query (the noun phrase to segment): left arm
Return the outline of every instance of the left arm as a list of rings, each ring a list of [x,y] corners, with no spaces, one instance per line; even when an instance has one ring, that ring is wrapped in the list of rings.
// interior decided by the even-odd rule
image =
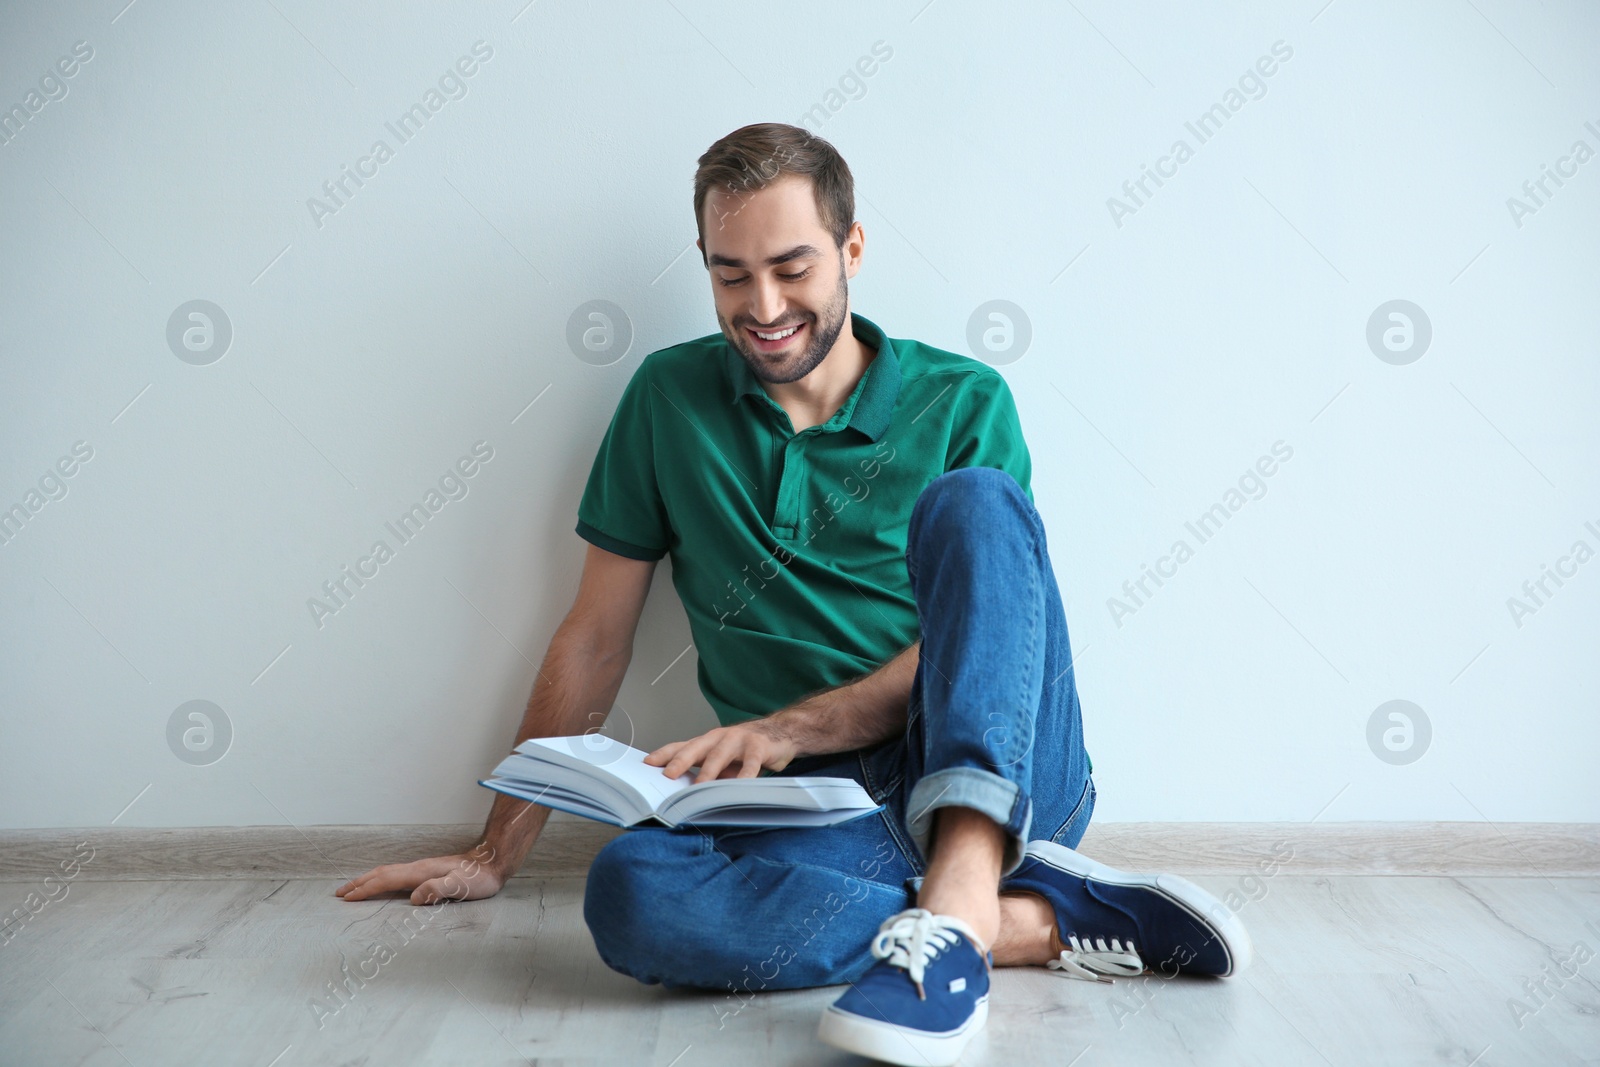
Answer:
[[[903,731],[920,648],[920,639],[870,674],[848,684],[821,691],[762,718],[716,729],[689,740],[670,743],[650,753],[644,760],[673,778],[699,765],[697,783],[721,777],[755,777],[762,769],[781,770],[798,756],[850,751],[888,739]]]

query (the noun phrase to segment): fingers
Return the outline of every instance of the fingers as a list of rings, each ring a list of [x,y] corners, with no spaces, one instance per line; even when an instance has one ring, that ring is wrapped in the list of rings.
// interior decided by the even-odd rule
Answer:
[[[383,870],[381,866],[349,880],[334,891],[336,895],[343,896],[350,891],[360,886],[369,879]]]
[[[458,857],[436,857],[403,864],[382,865],[340,886],[334,893],[347,901],[358,901],[368,899],[379,894],[395,891],[413,892],[431,880],[436,883],[447,877],[457,877],[456,892],[464,892],[466,883],[459,878],[458,865],[463,861]]]
[[[348,901],[364,900],[375,894],[403,888],[410,888],[397,874],[397,865],[383,865],[351,880],[338,888],[334,893]]]
[[[718,780],[752,777],[759,773],[760,765],[750,760],[735,760],[729,762],[717,776]]]
[[[730,733],[715,744],[711,751],[700,759],[701,772],[695,779],[696,784],[726,776],[739,777],[745,767],[753,767],[753,771],[759,771],[761,763],[760,754],[748,735]],[[723,771],[738,763],[741,773],[724,776]]]
[[[692,767],[703,763],[707,753],[720,743],[714,732],[683,742],[677,742],[673,753],[663,769],[663,773],[668,777],[677,777],[689,771]]]
[[[756,777],[770,753],[766,740],[751,731],[737,727],[720,727],[698,737],[662,746],[645,757],[645,762],[653,766],[662,766],[664,775],[676,778],[698,766],[701,770],[694,780],[695,784],[721,777]],[[737,768],[731,773],[726,773],[730,768]]]
[[[662,746],[646,755],[643,760],[647,765],[658,766],[666,764],[670,759],[687,742],[673,742]]]
[[[432,879],[420,885],[412,892],[410,900],[413,905],[431,905],[447,900],[465,900],[469,898],[469,889],[466,882],[453,872],[442,877]]]

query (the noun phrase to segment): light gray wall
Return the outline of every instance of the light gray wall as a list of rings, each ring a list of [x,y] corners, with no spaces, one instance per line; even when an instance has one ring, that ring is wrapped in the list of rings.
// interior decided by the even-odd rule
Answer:
[[[1577,1],[1245,4],[705,3],[241,4],[109,2],[7,6],[0,27],[0,105],[36,106],[0,152],[0,507],[40,505],[0,549],[0,819],[9,826],[448,822],[481,818],[491,797],[476,784],[506,748],[549,638],[574,593],[583,546],[572,530],[581,483],[621,388],[646,352],[716,329],[689,204],[693,161],[716,137],[749,121],[813,119],[853,165],[868,245],[854,306],[888,331],[963,352],[980,307],[1008,300],[1032,333],[1027,350],[994,353],[1017,396],[1073,634],[1102,819],[1598,819],[1600,561],[1560,563],[1578,542],[1600,551],[1595,297],[1600,290],[1600,9]],[[684,616],[660,567],[614,731],[646,747],[708,727]],[[626,351],[581,359],[567,343],[569,319],[591,299],[620,306],[633,336]],[[385,529],[478,444],[493,453],[409,545]],[[306,603],[383,538],[396,555],[320,626]],[[218,707],[232,734],[191,765],[168,737],[194,700]],[[382,139],[393,153],[331,213],[307,205]],[[191,300],[220,307],[232,338],[194,355],[180,341]],[[1391,700],[1420,707],[1432,736],[1383,761]],[[436,110],[406,144],[385,128],[445,77]],[[1134,599],[1122,591],[1182,539],[1194,554]],[[1399,354],[1368,342],[1373,318],[1432,335]],[[1293,454],[1244,496],[1228,493],[1277,442]],[[1220,502],[1229,518],[1204,544],[1184,525]],[[1522,589],[1548,565],[1577,571],[1534,601]],[[1204,141],[1188,126],[1215,104],[1226,120]]]

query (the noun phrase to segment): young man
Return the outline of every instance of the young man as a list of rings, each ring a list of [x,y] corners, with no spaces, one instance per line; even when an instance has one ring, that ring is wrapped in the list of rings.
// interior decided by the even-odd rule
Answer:
[[[865,244],[848,167],[829,143],[797,127],[758,123],[721,138],[699,160],[693,203],[721,332],[647,355],[622,395],[579,502],[577,531],[590,545],[576,601],[552,642],[517,739],[577,733],[603,718],[619,690],[655,562],[668,553],[699,655],[699,685],[723,725],[648,756],[670,776],[698,768],[696,780],[770,773],[852,776],[884,809],[832,828],[636,830],[608,842],[589,871],[584,913],[603,961],[642,981],[736,992],[849,983],[823,1017],[819,1036],[836,1046],[900,1064],[952,1064],[984,1022],[993,965],[1044,965],[1065,976],[1104,980],[1149,969],[1230,976],[1250,960],[1250,938],[1219,900],[1175,875],[1127,875],[1075,853],[1095,805],[1064,613],[1030,488],[1030,457],[1005,379],[982,362],[885,334],[851,309],[847,280],[859,272]],[[337,890],[347,901],[407,888],[414,903],[492,895],[519,866],[549,811],[498,795],[481,843],[467,854],[380,867]]]

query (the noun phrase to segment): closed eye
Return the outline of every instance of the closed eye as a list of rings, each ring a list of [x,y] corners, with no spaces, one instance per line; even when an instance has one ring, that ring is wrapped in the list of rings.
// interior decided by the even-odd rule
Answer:
[[[811,268],[807,268],[797,273],[780,273],[776,276],[782,280],[792,282],[801,280],[811,274]],[[718,278],[720,283],[725,287],[734,287],[743,283],[748,280],[748,275],[732,280]]]

